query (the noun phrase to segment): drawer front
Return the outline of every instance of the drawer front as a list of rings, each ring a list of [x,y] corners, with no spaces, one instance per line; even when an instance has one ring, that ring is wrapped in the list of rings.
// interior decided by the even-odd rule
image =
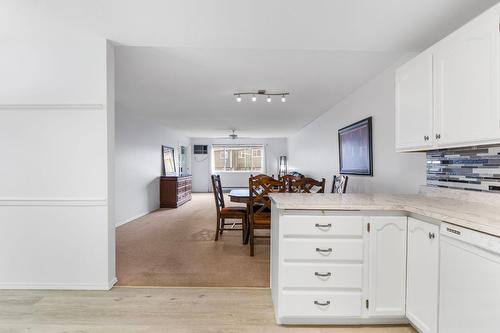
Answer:
[[[363,261],[363,239],[332,239],[328,240],[324,239],[284,239],[280,239],[283,245],[282,257],[285,261],[290,260],[317,260],[340,261]]]
[[[284,288],[351,288],[362,289],[362,264],[300,264],[284,263],[280,270],[280,276],[282,276],[282,282],[281,286]]]
[[[310,216],[290,215],[283,217],[283,221],[280,221],[280,227],[284,236],[342,236],[361,237],[363,234],[363,217],[359,216]]]
[[[298,294],[284,292],[280,297],[280,316],[298,316],[302,317],[307,316],[319,316],[356,317],[361,316],[362,300],[361,293],[316,293]]]

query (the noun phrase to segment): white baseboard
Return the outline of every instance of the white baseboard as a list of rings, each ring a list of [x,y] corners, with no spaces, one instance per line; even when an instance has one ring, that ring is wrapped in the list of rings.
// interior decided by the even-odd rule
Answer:
[[[13,290],[17,289],[30,290],[109,290],[117,283],[117,279],[115,276],[111,281],[101,284],[98,283],[94,284],[62,283],[0,283],[0,289],[9,289]]]
[[[123,221],[118,222],[115,224],[115,228],[130,222],[142,217],[158,209],[159,208],[155,208],[155,209],[137,215],[131,218],[127,219]]]
[[[108,285],[108,289],[106,290],[110,290],[118,281],[117,282],[117,278],[115,275],[115,277],[110,280],[112,281],[109,281]]]

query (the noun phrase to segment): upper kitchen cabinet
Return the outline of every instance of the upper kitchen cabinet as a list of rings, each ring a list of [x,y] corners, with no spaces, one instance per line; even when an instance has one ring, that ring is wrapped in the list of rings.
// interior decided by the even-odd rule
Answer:
[[[460,29],[436,44],[401,67],[396,72],[395,82],[396,94],[396,151],[415,151],[496,143],[500,143],[500,83],[500,33],[499,29],[500,17],[500,6],[495,6]]]
[[[500,139],[499,78],[499,19],[497,15],[488,15],[473,22],[441,42],[436,48],[434,53],[435,115],[435,138],[438,146],[457,146],[486,143]]]
[[[395,83],[396,91],[396,143],[398,150],[408,150],[426,148],[432,147],[434,142],[433,129],[433,85],[432,70],[433,64],[432,53],[427,52],[418,56],[397,70]]]

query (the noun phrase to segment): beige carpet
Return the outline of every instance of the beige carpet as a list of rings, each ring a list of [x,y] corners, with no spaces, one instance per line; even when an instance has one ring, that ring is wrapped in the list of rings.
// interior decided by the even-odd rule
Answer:
[[[255,257],[250,257],[248,245],[243,245],[241,241],[241,232],[232,231],[224,233],[218,242],[214,242],[216,213],[213,194],[209,193],[193,194],[193,200],[176,209],[161,209],[117,228],[117,269],[118,285],[123,286],[235,287],[269,287],[269,239],[256,239]],[[227,197],[225,203],[230,204]]]

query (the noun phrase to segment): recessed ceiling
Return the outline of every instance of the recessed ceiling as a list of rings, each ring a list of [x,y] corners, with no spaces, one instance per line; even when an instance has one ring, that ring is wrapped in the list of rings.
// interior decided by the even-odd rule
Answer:
[[[122,111],[137,112],[171,126],[188,131],[191,136],[227,136],[234,127],[243,136],[253,136],[278,137],[292,134],[317,117],[361,84],[394,62],[401,55],[396,53],[336,51],[270,50],[157,48],[141,47],[118,47],[116,51],[116,89],[117,109]],[[268,104],[262,96],[254,103],[244,96],[241,103],[236,102],[233,93],[241,91],[254,91],[259,89],[291,92],[285,104],[277,96]]]
[[[359,86],[395,62],[406,53],[423,50],[499,1],[497,0],[229,0],[3,0],[0,4],[0,35],[33,34],[33,27],[50,26],[71,36],[75,32],[95,35],[112,40],[117,44],[117,111],[134,112],[177,128],[186,129],[191,136],[225,136],[235,127],[242,136],[285,136],[293,133],[326,111]],[[244,102],[236,103],[232,94],[237,91],[257,89],[285,90],[291,93],[287,103]]]

